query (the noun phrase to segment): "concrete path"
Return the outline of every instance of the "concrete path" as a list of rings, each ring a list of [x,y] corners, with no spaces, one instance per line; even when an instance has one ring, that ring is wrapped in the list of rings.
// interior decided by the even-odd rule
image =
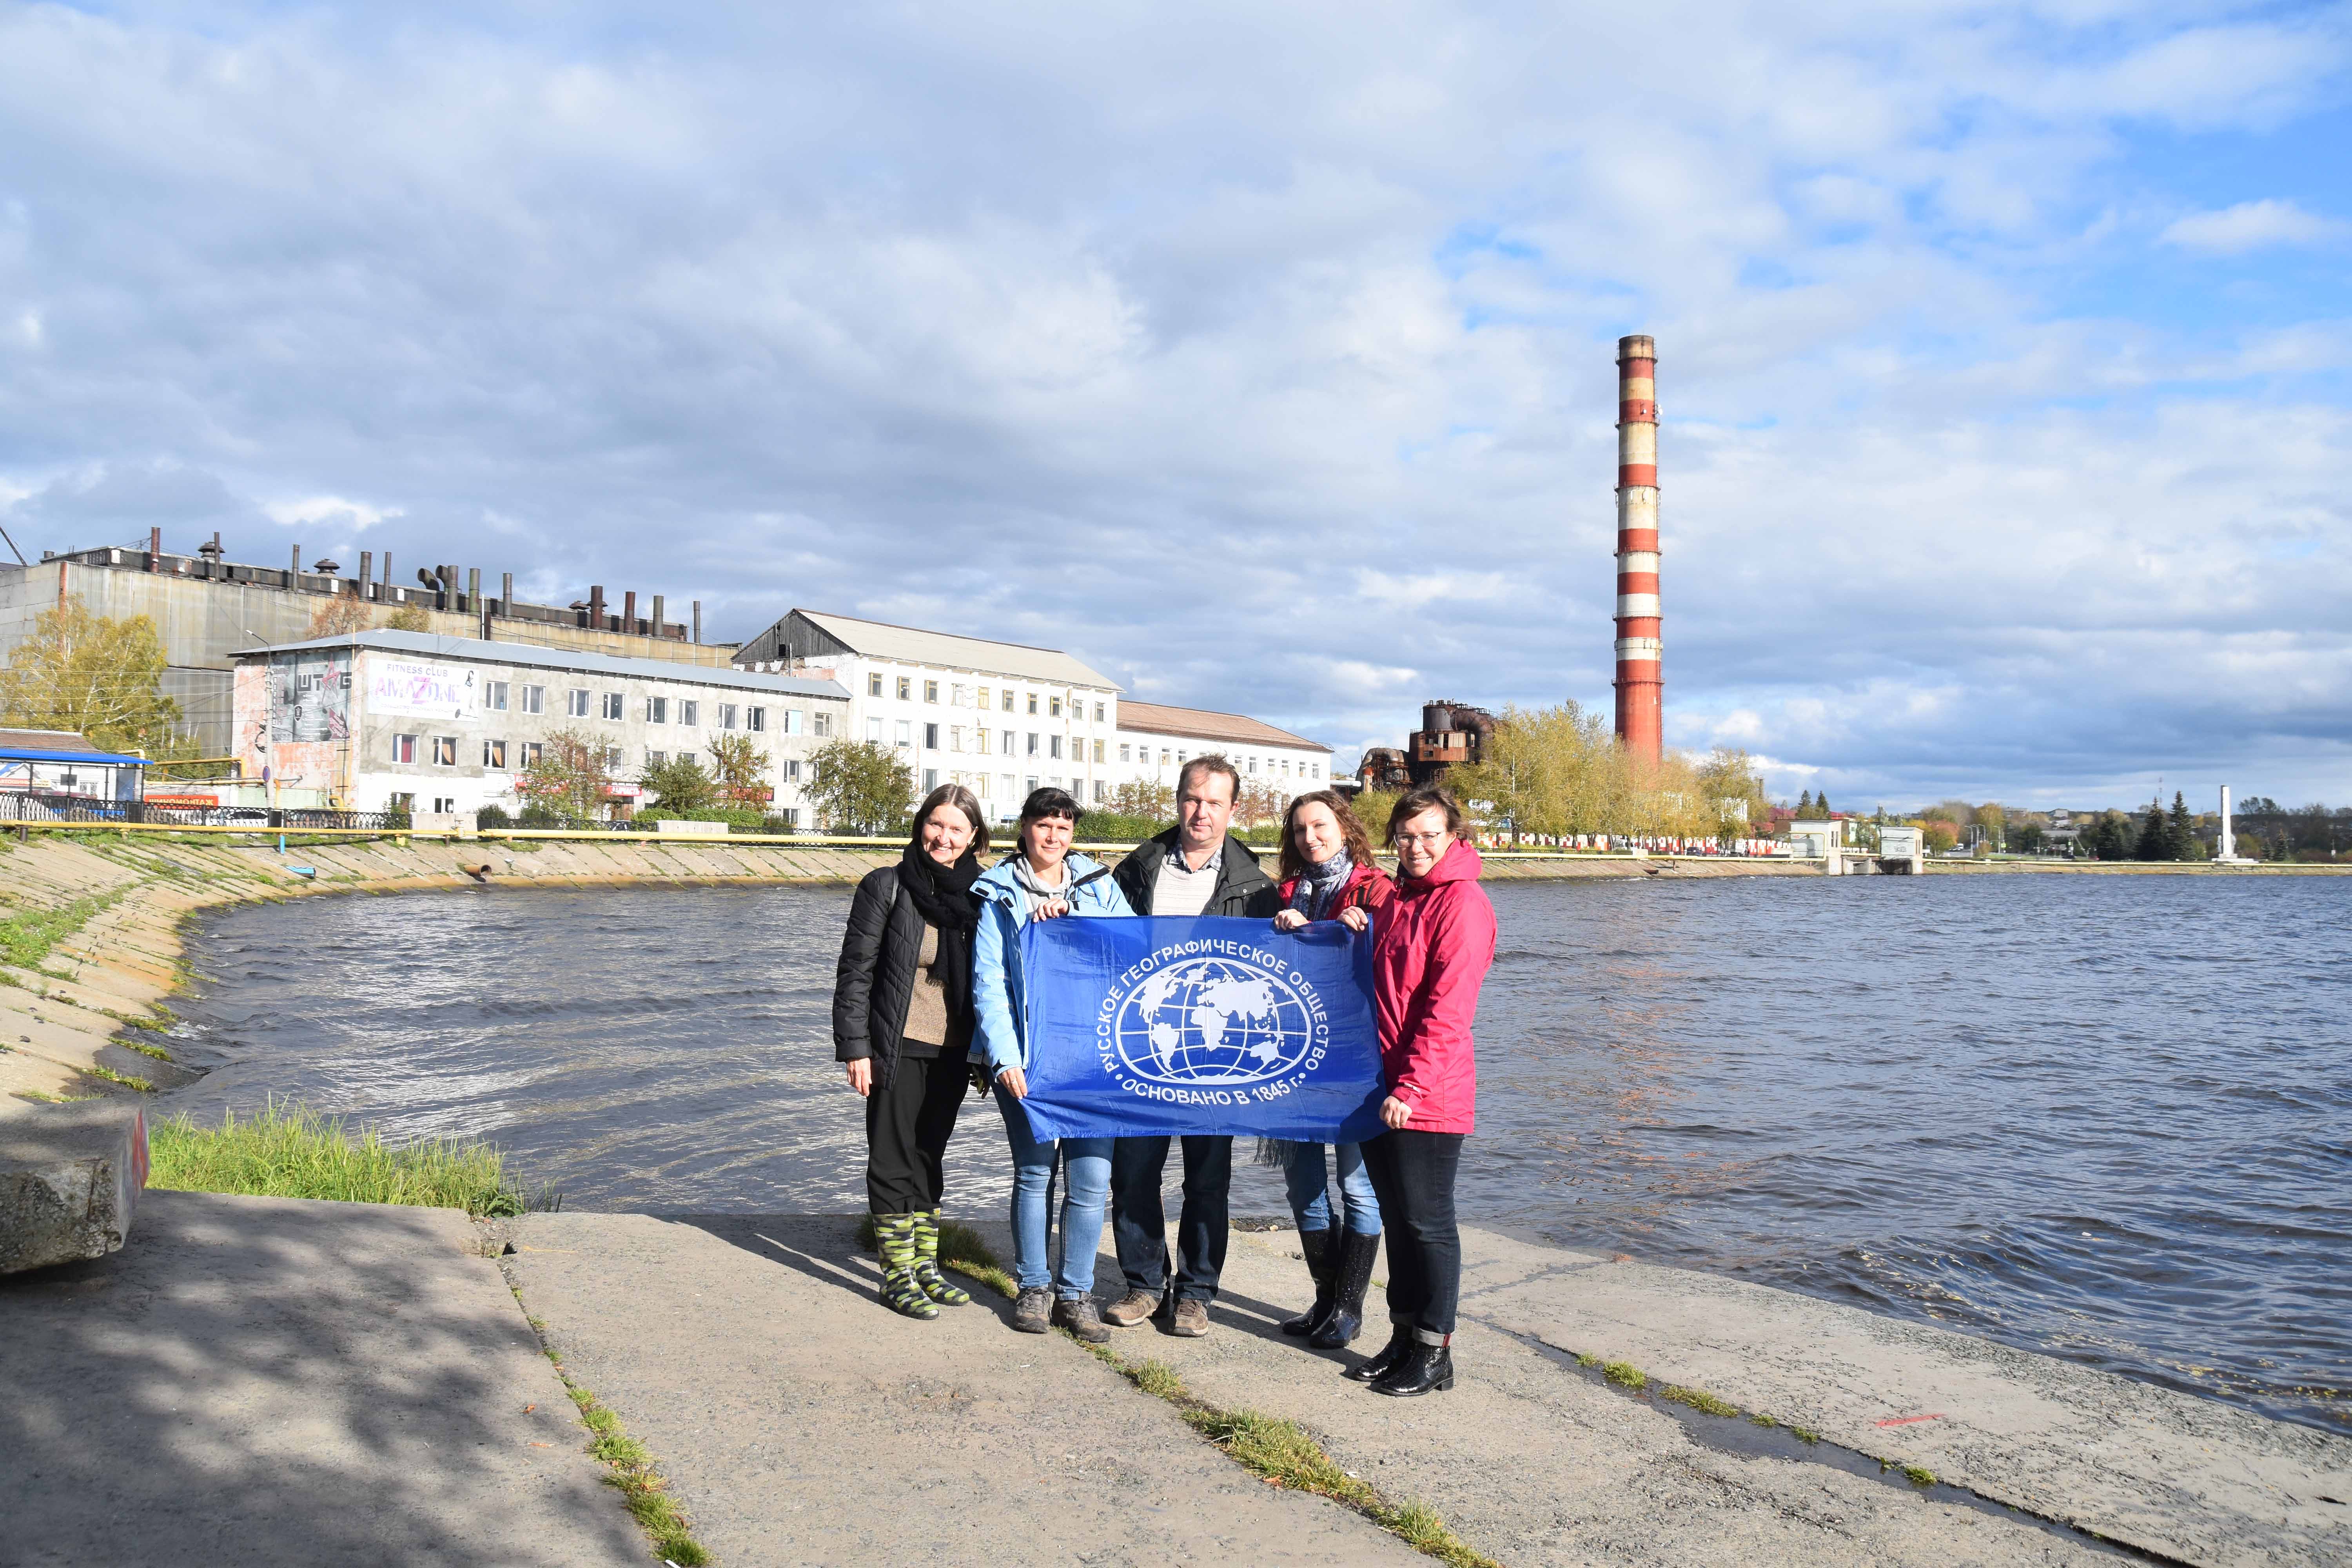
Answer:
[[[0,1564],[15,1565],[638,1565],[647,1561],[647,1544],[584,1451],[585,1432],[470,1222],[451,1211],[150,1191],[128,1246],[105,1258],[0,1279]]]
[[[929,1323],[895,1317],[877,1304],[873,1261],[856,1253],[851,1220],[735,1216],[683,1223],[636,1215],[532,1215],[511,1227],[518,1252],[504,1261],[576,1381],[593,1389],[657,1456],[698,1539],[728,1568],[788,1564],[1080,1564],[1139,1568],[1168,1563],[1408,1565],[1430,1561],[1350,1511],[1310,1495],[1271,1489],[1198,1438],[1165,1404],[1143,1394],[1064,1337],[1013,1334],[992,1292]]]

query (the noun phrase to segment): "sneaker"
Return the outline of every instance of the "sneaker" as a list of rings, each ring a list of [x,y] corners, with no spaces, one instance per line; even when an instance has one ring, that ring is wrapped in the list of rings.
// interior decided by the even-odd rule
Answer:
[[[1090,1295],[1057,1300],[1054,1305],[1052,1322],[1083,1342],[1096,1344],[1107,1342],[1110,1336],[1108,1329],[1105,1327],[1095,1299]]]
[[[1048,1332],[1052,1310],[1052,1293],[1046,1287],[1021,1288],[1015,1301],[1012,1327],[1017,1331],[1037,1334]]]
[[[1209,1333],[1211,1326],[1207,1310],[1207,1302],[1199,1299],[1184,1298],[1176,1301],[1168,1331],[1176,1337],[1202,1337]]]
[[[1138,1289],[1130,1289],[1124,1297],[1101,1311],[1102,1320],[1111,1327],[1125,1329],[1139,1326],[1150,1318],[1158,1309],[1160,1299],[1156,1294]]]

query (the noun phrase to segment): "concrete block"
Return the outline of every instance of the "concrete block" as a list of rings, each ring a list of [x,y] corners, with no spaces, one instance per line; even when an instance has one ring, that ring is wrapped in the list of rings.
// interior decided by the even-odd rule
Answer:
[[[412,830],[419,834],[454,836],[465,838],[477,837],[476,814],[470,812],[452,813],[414,812],[410,815]]]
[[[730,824],[719,821],[688,821],[665,819],[656,824],[657,832],[663,836],[678,836],[713,837],[725,837],[730,830]]]
[[[123,1247],[150,1164],[144,1110],[112,1102],[87,1106],[50,1108],[0,1118],[0,1274],[102,1257]]]

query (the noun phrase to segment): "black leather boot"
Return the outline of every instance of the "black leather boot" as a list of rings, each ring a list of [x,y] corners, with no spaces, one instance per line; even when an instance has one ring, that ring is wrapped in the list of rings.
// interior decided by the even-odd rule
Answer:
[[[1413,1346],[1412,1333],[1409,1326],[1400,1323],[1393,1327],[1391,1341],[1381,1351],[1355,1366],[1346,1369],[1342,1375],[1355,1381],[1370,1383],[1387,1373]]]
[[[1285,1335],[1302,1336],[1312,1334],[1325,1324],[1333,1309],[1335,1295],[1335,1263],[1330,1244],[1333,1233],[1328,1229],[1299,1232],[1302,1253],[1316,1288],[1315,1302],[1306,1312],[1283,1321],[1278,1327]]]
[[[1371,1384],[1373,1392],[1397,1397],[1416,1397],[1433,1391],[1451,1390],[1454,1380],[1449,1345],[1429,1345],[1416,1340],[1411,1344],[1403,1357]]]
[[[1364,1300],[1382,1240],[1379,1233],[1362,1237],[1351,1231],[1343,1234],[1335,1269],[1336,1289],[1332,1309],[1309,1338],[1309,1347],[1320,1350],[1349,1346],[1360,1331]]]

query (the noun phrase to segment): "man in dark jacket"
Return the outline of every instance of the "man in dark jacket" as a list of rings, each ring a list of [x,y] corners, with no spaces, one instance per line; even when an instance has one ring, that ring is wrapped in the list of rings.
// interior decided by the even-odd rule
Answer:
[[[1120,1138],[1114,1142],[1110,1184],[1114,1237],[1128,1294],[1102,1313],[1104,1321],[1117,1327],[1134,1327],[1164,1310],[1171,1333],[1194,1338],[1208,1332],[1207,1307],[1216,1293],[1228,1243],[1228,1202],[1232,1165],[1231,1136],[1183,1137],[1184,1172],[1178,1237],[1181,1266],[1170,1283],[1161,1187],[1171,1139],[1166,1136]],[[1178,826],[1137,847],[1113,875],[1139,915],[1210,915],[1271,919],[1280,907],[1276,885],[1261,869],[1253,852],[1227,831],[1239,789],[1238,771],[1223,756],[1203,756],[1188,761],[1178,777]]]

